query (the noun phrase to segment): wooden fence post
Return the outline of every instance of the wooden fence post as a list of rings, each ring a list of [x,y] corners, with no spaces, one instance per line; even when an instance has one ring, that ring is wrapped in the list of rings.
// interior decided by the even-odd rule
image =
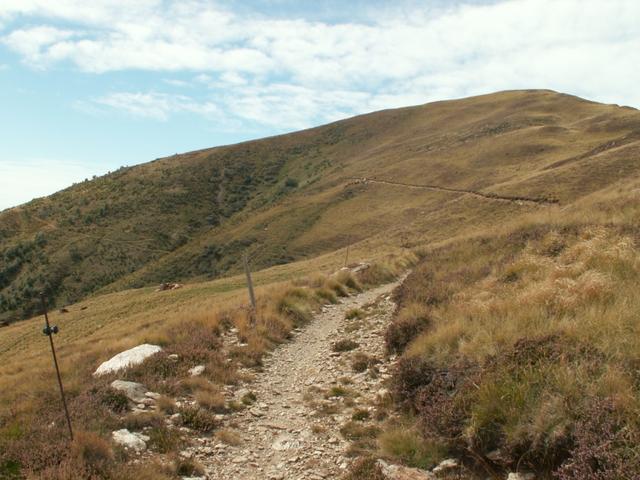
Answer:
[[[253,284],[248,262],[248,257],[246,252],[243,257],[243,261],[249,295],[252,309],[253,313],[253,316],[255,316],[256,308],[256,302]]]

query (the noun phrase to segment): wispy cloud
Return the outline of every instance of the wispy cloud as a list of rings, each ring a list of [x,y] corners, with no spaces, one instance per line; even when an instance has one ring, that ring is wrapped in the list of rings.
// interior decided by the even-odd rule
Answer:
[[[183,95],[174,95],[165,93],[151,92],[147,93],[135,92],[116,92],[94,99],[92,104],[108,107],[122,111],[135,117],[149,118],[163,121],[168,119],[170,115],[174,113],[185,112],[194,113],[206,116],[213,116],[221,114],[218,108],[213,102],[199,102]]]

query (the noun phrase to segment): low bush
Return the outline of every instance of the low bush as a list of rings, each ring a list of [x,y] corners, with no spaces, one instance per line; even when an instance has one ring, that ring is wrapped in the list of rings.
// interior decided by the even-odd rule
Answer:
[[[177,408],[175,401],[172,398],[162,395],[156,400],[156,405],[159,411],[165,414],[172,414],[176,412]]]
[[[447,453],[446,448],[443,444],[435,441],[425,439],[421,434],[410,427],[403,425],[384,431],[378,438],[380,449],[383,454],[397,463],[401,463],[411,467],[426,469],[432,468],[445,458]]]
[[[433,363],[420,356],[407,356],[401,358],[397,365],[392,381],[392,389],[395,399],[406,408],[415,410],[415,402],[417,394],[420,389],[430,384],[438,374],[437,370]]]
[[[365,316],[365,312],[362,309],[358,308],[354,308],[349,310],[345,313],[345,319],[349,320],[362,318]]]
[[[360,352],[356,352],[352,359],[352,367],[354,371],[359,373],[367,370],[371,365],[375,364],[375,360],[367,354]]]
[[[214,390],[214,391],[203,390],[195,392],[195,399],[198,404],[202,407],[213,411],[217,413],[223,413],[226,411],[225,404],[225,398],[223,394],[219,391]]]
[[[219,423],[216,419],[214,414],[204,409],[192,406],[180,408],[180,412],[182,417],[182,423],[184,426],[203,433],[209,433],[213,431],[218,427]]]
[[[352,416],[352,420],[355,421],[364,421],[369,419],[370,418],[370,414],[368,410],[358,409],[353,412]]]
[[[351,440],[372,439],[376,438],[381,431],[381,429],[374,425],[366,425],[361,422],[351,421],[340,427],[340,432],[346,440]]]
[[[76,431],[74,436],[74,440],[71,445],[71,461],[78,470],[86,472],[90,476],[105,477],[113,467],[114,459],[114,454],[109,443],[105,440],[92,432]]]
[[[154,412],[144,412],[142,413],[131,413],[125,416],[122,420],[122,427],[132,431],[141,430],[148,427],[158,427],[164,425],[164,419],[161,414]]]
[[[346,286],[334,277],[329,277],[325,280],[324,287],[334,292],[337,297],[345,297],[349,296],[349,292]]]
[[[128,408],[129,401],[125,394],[121,391],[115,390],[114,389],[102,386],[95,386],[90,392],[100,403],[116,413],[120,413],[125,412]]]
[[[350,469],[348,474],[344,478],[344,480],[387,480],[387,478],[378,464],[376,459],[372,457],[365,457],[367,458],[362,458],[356,461]]]
[[[385,334],[385,344],[388,352],[398,354],[402,353],[410,342],[431,325],[432,321],[427,307],[417,303],[412,303],[402,308],[395,317]]]
[[[390,282],[396,278],[400,269],[394,265],[387,262],[378,262],[373,264],[368,268],[359,272],[358,277],[359,282],[366,286],[372,286]]]
[[[332,345],[332,350],[335,352],[347,352],[358,348],[359,344],[352,340],[348,339],[344,339],[336,342]]]
[[[148,447],[153,450],[160,453],[169,453],[178,451],[182,444],[182,440],[178,431],[169,428],[164,424],[155,426],[145,431],[145,434],[149,436]]]
[[[215,433],[216,438],[227,445],[234,446],[238,446],[242,444],[242,438],[237,433],[227,429],[219,430]]]
[[[348,288],[353,290],[357,292],[362,291],[362,286],[360,282],[354,274],[348,271],[340,271],[335,277],[338,282],[342,284]]]
[[[326,287],[315,288],[315,293],[322,302],[326,302],[331,304],[335,304],[338,302],[338,298],[334,290]]]
[[[242,396],[241,401],[242,403],[246,405],[250,405],[256,402],[257,398],[257,396],[252,392],[247,392]]]
[[[198,477],[203,476],[205,472],[203,467],[198,461],[194,459],[190,459],[179,457],[174,462],[174,466],[175,472],[178,476],[185,477]]]

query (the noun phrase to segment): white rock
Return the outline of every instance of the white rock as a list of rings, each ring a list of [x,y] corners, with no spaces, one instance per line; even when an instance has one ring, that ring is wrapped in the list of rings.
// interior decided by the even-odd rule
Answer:
[[[139,383],[119,380],[115,380],[109,385],[115,390],[120,391],[124,393],[128,399],[137,404],[139,408],[144,408],[145,405],[144,400],[151,400],[146,397],[147,388],[143,385]]]
[[[508,474],[507,480],[534,480],[535,476],[533,473],[518,473],[512,472]]]
[[[279,451],[288,450],[294,448],[299,448],[300,446],[299,442],[293,438],[293,436],[286,434],[278,435],[272,445],[272,449]]]
[[[459,462],[455,459],[445,459],[437,466],[431,471],[434,473],[439,473],[447,470],[454,469],[459,467]]]
[[[159,352],[163,349],[158,346],[147,344],[143,344],[120,353],[100,365],[94,373],[95,376],[103,375],[109,373],[115,372],[141,363],[147,358]]]
[[[121,445],[126,449],[131,449],[137,452],[141,452],[147,449],[146,442],[150,438],[146,436],[138,433],[133,433],[125,429],[112,432],[112,437],[115,443]]]
[[[436,477],[431,473],[423,470],[396,465],[386,463],[384,460],[378,459],[377,464],[381,467],[383,474],[391,480],[432,480]]]
[[[199,376],[205,371],[205,366],[203,365],[198,365],[188,370],[189,373],[192,377]]]

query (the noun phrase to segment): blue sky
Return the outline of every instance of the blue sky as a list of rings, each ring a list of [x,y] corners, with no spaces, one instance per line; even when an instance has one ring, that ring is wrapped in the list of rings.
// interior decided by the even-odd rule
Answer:
[[[516,88],[550,88],[599,101],[640,107],[640,1],[614,0],[402,1],[304,1],[270,0],[239,1],[167,0],[0,0],[0,210],[52,192],[90,176],[175,153],[292,131],[370,111]]]

